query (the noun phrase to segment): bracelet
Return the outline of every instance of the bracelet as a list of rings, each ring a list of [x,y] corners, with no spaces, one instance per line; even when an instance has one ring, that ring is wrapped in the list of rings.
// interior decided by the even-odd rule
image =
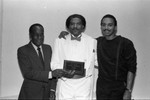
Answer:
[[[125,90],[129,91],[131,94],[132,90],[127,88],[126,88]]]

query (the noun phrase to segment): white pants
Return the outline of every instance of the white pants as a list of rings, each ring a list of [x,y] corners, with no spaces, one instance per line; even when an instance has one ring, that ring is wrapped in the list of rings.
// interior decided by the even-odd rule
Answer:
[[[93,88],[92,86],[92,82],[91,78],[93,77],[83,77],[85,78],[77,79],[71,79],[63,80],[59,79],[58,81],[56,95],[56,100],[92,100],[92,95],[91,97]]]

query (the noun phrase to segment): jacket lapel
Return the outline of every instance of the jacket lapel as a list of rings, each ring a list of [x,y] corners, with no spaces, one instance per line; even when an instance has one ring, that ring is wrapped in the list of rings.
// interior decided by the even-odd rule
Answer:
[[[47,63],[45,62],[48,62],[48,55],[47,50],[44,45],[42,45],[43,54],[44,62],[45,66],[44,66],[46,71],[47,69],[48,71]]]
[[[43,67],[42,63],[41,63],[38,55],[36,51],[31,43],[31,41],[28,46],[29,46],[30,50],[30,54],[32,57],[35,63],[38,63],[36,64],[40,67],[39,68],[43,69]]]

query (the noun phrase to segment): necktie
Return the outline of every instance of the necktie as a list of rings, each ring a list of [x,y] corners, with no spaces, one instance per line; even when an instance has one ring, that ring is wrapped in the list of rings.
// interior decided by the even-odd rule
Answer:
[[[71,36],[71,40],[74,40],[81,41],[81,36],[77,37]]]
[[[37,48],[40,60],[43,66],[44,66],[44,62],[41,51],[39,47]]]

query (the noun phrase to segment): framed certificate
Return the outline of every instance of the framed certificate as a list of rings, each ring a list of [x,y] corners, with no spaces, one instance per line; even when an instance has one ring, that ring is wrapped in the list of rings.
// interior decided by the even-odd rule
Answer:
[[[75,70],[75,75],[79,75],[84,76],[85,75],[84,62],[74,61],[68,60],[64,60],[64,64],[63,69],[67,71],[71,70]]]

